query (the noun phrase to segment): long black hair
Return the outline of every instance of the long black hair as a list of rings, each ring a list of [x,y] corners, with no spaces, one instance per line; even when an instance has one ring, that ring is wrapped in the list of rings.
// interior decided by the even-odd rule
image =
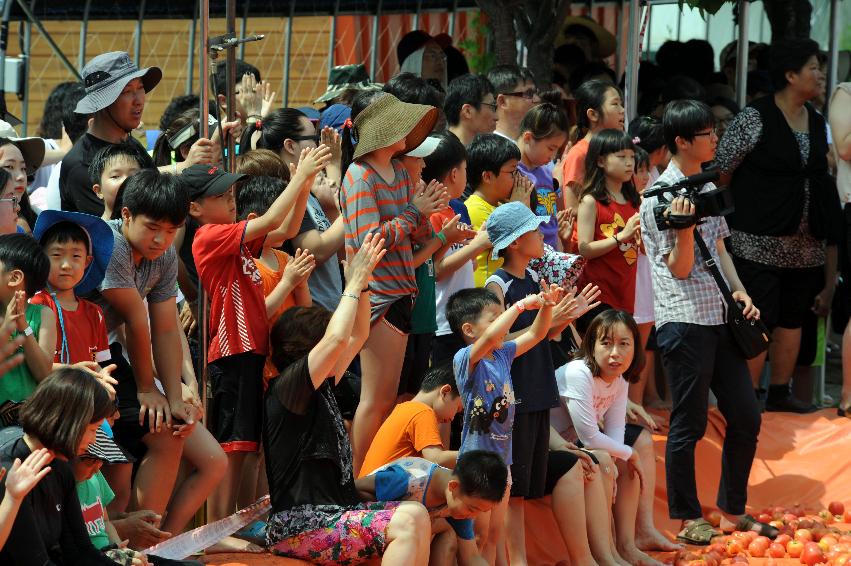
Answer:
[[[605,80],[599,79],[593,79],[585,82],[573,92],[576,101],[577,111],[578,140],[585,136],[592,126],[587,115],[588,110],[593,110],[602,116],[606,95],[609,90],[614,89],[622,98],[622,95],[618,87]]]
[[[599,158],[614,153],[625,150],[635,151],[635,146],[628,134],[620,130],[612,129],[604,129],[592,136],[585,162],[585,182],[581,196],[590,195],[596,200],[607,205],[610,201],[607,188],[605,171],[598,164]],[[631,180],[622,184],[622,193],[628,202],[637,208],[640,204],[640,197]]]
[[[268,149],[280,155],[286,140],[296,138],[303,135],[301,118],[308,118],[302,111],[292,108],[283,108],[272,111],[263,117],[261,121],[248,124],[243,133],[240,143],[242,153],[252,150],[251,141],[253,134],[259,130],[261,134],[256,144],[256,149]]]

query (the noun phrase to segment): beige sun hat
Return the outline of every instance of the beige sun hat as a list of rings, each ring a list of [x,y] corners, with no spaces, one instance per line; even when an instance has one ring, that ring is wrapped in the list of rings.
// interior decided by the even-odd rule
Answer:
[[[387,93],[382,95],[366,107],[354,120],[354,126],[357,132],[357,143],[353,157],[354,161],[371,152],[391,145],[402,139],[406,140],[405,148],[399,153],[406,153],[420,146],[433,129],[438,117],[438,110],[431,106],[403,102],[391,94]]]

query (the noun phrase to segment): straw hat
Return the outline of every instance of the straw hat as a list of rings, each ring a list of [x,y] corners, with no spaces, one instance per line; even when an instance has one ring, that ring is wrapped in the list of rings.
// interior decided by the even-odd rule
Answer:
[[[429,136],[439,116],[436,107],[402,102],[391,94],[387,93],[376,99],[355,118],[354,122],[358,141],[353,157],[354,161],[371,152],[391,145],[403,139],[407,142],[402,153],[406,153],[416,148]]]
[[[555,43],[558,47],[566,42],[566,29],[574,25],[582,27],[589,31],[596,39],[598,46],[596,56],[602,59],[614,54],[616,47],[616,39],[614,35],[589,16],[567,16],[563,22],[561,27],[562,29]]]

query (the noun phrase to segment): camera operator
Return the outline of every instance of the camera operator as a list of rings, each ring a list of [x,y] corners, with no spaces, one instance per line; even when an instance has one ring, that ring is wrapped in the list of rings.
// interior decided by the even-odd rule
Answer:
[[[683,521],[678,540],[691,544],[708,544],[712,536],[719,534],[703,517],[696,490],[694,451],[707,426],[708,396],[710,388],[718,399],[718,406],[727,422],[717,503],[723,515],[721,527],[727,530],[752,530],[773,538],[778,530],[756,521],[745,513],[748,479],[756,447],[761,418],[745,360],[726,325],[725,303],[713,276],[703,263],[693,235],[694,226],[659,226],[654,209],[661,202],[659,196],[649,196],[641,205],[641,232],[652,271],[658,344],[673,401],[666,452],[666,470],[669,516]],[[691,100],[676,100],[667,105],[663,118],[664,137],[673,158],[656,183],[671,185],[684,178],[701,172],[701,164],[713,160],[717,141],[711,109],[704,103]],[[722,216],[709,216],[699,221],[698,230],[737,300],[743,304],[746,318],[759,318],[759,313],[741,283],[722,240],[730,233]],[[697,215],[694,204],[680,195],[672,200],[666,217]],[[708,182],[700,191],[701,195],[716,187]]]

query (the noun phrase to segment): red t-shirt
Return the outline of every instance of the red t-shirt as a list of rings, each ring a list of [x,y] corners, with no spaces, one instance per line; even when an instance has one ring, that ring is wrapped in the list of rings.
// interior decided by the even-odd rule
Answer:
[[[569,183],[574,183],[580,186],[580,189],[576,192],[581,193],[581,186],[584,182],[585,174],[585,162],[589,147],[589,141],[583,138],[574,144],[568,152],[563,161],[563,186],[567,187]]]
[[[578,286],[579,290],[589,283],[597,284],[601,290],[600,301],[616,309],[633,313],[634,309],[638,248],[634,240],[624,241],[604,255],[588,260],[580,276]],[[630,203],[620,204],[612,201],[607,205],[595,200],[597,217],[594,226],[594,241],[611,238],[622,230],[626,222],[639,210]]]
[[[30,303],[46,306],[53,311],[56,319],[56,344],[54,362],[72,364],[86,361],[103,362],[111,359],[108,340],[108,334],[104,316],[100,307],[92,302],[78,298],[78,308],[72,311],[62,308],[62,325],[57,310],[57,305],[50,294],[44,291],[40,291],[31,298]],[[65,329],[69,359],[65,360],[61,359],[63,337],[62,332],[63,324]]]
[[[265,301],[261,276],[254,261],[254,255],[261,255],[264,238],[258,238],[250,242],[243,242],[247,220],[232,224],[208,224],[199,228],[194,237],[192,249],[199,278],[210,299],[210,329],[211,339],[207,361],[212,362],[220,358],[248,352],[264,355],[268,353],[269,326],[266,318]]]

